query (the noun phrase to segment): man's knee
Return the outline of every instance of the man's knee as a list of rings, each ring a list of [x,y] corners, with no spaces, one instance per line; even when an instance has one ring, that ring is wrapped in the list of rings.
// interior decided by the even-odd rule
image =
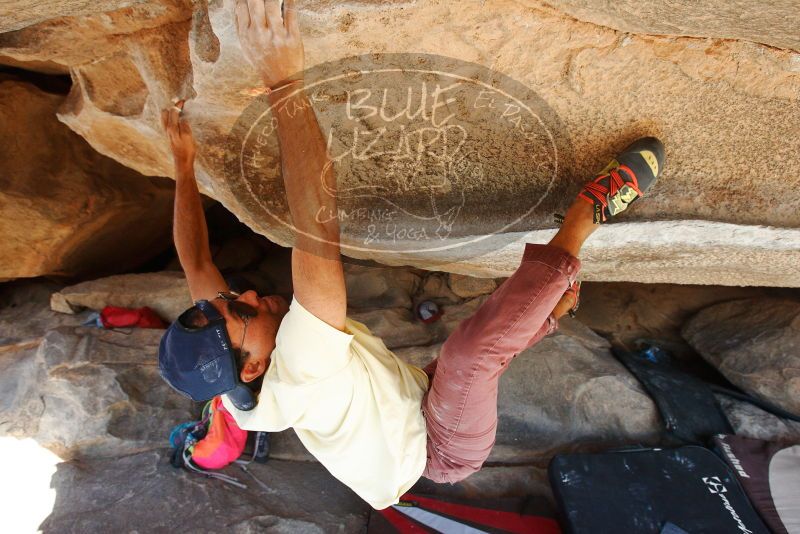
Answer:
[[[480,470],[483,462],[479,465],[456,464],[443,459],[434,459],[432,462],[430,457],[423,476],[437,483],[445,483],[454,484],[465,479],[474,473]]]
[[[496,425],[490,431],[474,439],[464,440],[459,436],[454,436],[445,447],[438,447],[434,445],[435,440],[429,438],[427,450],[428,459],[423,476],[435,482],[453,484],[465,479],[482,468],[494,445]]]

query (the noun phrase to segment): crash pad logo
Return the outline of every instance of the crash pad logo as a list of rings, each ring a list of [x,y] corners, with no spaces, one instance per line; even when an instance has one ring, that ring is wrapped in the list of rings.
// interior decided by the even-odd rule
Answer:
[[[321,209],[316,215],[318,221],[337,219],[341,229],[343,251],[393,254],[447,251],[451,260],[454,248],[476,249],[470,246],[496,233],[530,229],[532,219],[552,217],[536,211],[552,189],[559,170],[558,161],[568,149],[558,118],[541,98],[524,85],[481,66],[438,56],[406,54],[375,54],[349,58],[312,67],[305,74],[305,90],[323,131],[334,172],[323,171],[315,184],[323,194],[337,196],[337,210]],[[293,113],[288,96],[296,89],[289,87],[273,107],[266,95],[254,98],[231,132],[230,174],[237,198],[246,198],[251,211],[260,212],[294,233],[282,184],[275,113]]]
[[[727,489],[716,475],[712,477],[702,477],[703,482],[708,486],[709,492],[713,494],[717,494],[726,493]]]
[[[736,524],[738,530],[745,534],[753,534],[753,531],[746,526],[743,520],[734,507],[727,495],[728,491],[727,487],[726,487],[718,476],[712,476],[710,477],[702,477],[702,480],[711,494],[719,497],[721,503]]]

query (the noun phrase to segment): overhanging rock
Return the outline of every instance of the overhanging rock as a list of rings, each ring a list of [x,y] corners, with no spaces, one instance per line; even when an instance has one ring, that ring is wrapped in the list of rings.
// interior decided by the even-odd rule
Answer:
[[[342,196],[345,254],[392,264],[403,263],[475,275],[509,274],[519,260],[523,240],[544,241],[553,230],[552,213],[563,211],[582,183],[633,138],[656,134],[667,146],[667,168],[648,201],[638,204],[621,222],[601,229],[588,245],[583,260],[587,279],[710,284],[799,286],[797,229],[800,225],[800,57],[793,32],[785,30],[797,16],[796,6],[777,0],[745,7],[765,14],[736,22],[727,9],[693,12],[679,20],[653,15],[652,6],[620,4],[615,13],[597,2],[559,1],[555,8],[533,1],[352,2],[344,4],[318,0],[297,3],[312,82],[350,73],[335,83],[314,85],[314,107],[325,132],[333,132],[332,149],[353,148],[354,122],[371,135],[392,124],[383,116],[347,116],[354,96],[380,97],[382,89],[400,89],[388,100],[401,107],[403,88],[418,96],[427,75],[429,90],[455,75],[482,82],[442,109],[456,112],[467,135],[460,146],[454,130],[437,130],[438,140],[404,161],[373,158],[369,164],[351,156],[337,161],[338,187],[354,193]],[[144,5],[123,3],[106,13],[57,18],[0,35],[0,55],[16,62],[38,62],[70,69],[75,84],[59,118],[103,153],[147,175],[170,175],[172,161],[158,123],[158,111],[177,97],[192,99],[186,107],[200,146],[197,169],[202,188],[255,230],[284,245],[292,242],[274,139],[264,141],[257,172],[231,172],[231,163],[245,158],[244,143],[231,141],[230,132],[247,121],[256,125],[259,81],[243,58],[232,21],[232,1],[212,2],[207,9],[178,1],[162,0]],[[497,99],[497,114],[474,110],[486,86]],[[508,105],[529,105],[521,138]],[[384,66],[405,69],[402,76],[376,78],[371,75]],[[439,125],[398,121],[415,131]],[[385,219],[395,205],[401,219]],[[458,145],[466,157],[449,159]]]

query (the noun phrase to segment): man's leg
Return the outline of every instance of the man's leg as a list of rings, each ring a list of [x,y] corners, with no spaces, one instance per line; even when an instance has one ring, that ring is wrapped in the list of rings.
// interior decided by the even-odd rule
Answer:
[[[527,245],[520,265],[514,274],[497,289],[473,316],[462,322],[445,343],[434,367],[427,369],[434,377],[424,407],[428,428],[429,461],[424,476],[438,482],[455,482],[478,470],[494,445],[497,417],[497,387],[499,379],[513,357],[556,329],[558,318],[572,306],[572,300],[564,295],[578,275],[580,263],[576,256],[582,243],[594,230],[591,205],[576,201],[571,208],[561,229],[548,245]]]
[[[659,141],[649,138],[637,141],[607,167],[603,174],[587,185],[568,211],[561,229],[547,245],[527,245],[520,265],[516,272],[490,296],[474,315],[462,323],[444,344],[435,367],[431,386],[423,404],[428,434],[428,462],[423,476],[438,482],[455,482],[480,469],[494,445],[497,422],[497,390],[499,379],[514,356],[556,328],[556,318],[572,306],[561,298],[577,277],[580,266],[577,256],[584,242],[602,222],[622,211],[652,185],[663,166],[664,156],[663,147]]]

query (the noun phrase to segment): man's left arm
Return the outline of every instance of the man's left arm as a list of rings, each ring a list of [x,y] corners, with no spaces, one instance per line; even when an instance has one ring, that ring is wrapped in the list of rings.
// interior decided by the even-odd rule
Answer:
[[[186,277],[192,300],[214,299],[220,291],[227,291],[228,287],[220,272],[213,263],[209,245],[208,232],[204,211],[194,172],[194,164],[196,148],[192,132],[188,122],[182,112],[184,102],[180,102],[171,108],[162,111],[162,124],[169,140],[173,155],[176,185],[174,205],[173,228],[174,242],[180,263]]]

